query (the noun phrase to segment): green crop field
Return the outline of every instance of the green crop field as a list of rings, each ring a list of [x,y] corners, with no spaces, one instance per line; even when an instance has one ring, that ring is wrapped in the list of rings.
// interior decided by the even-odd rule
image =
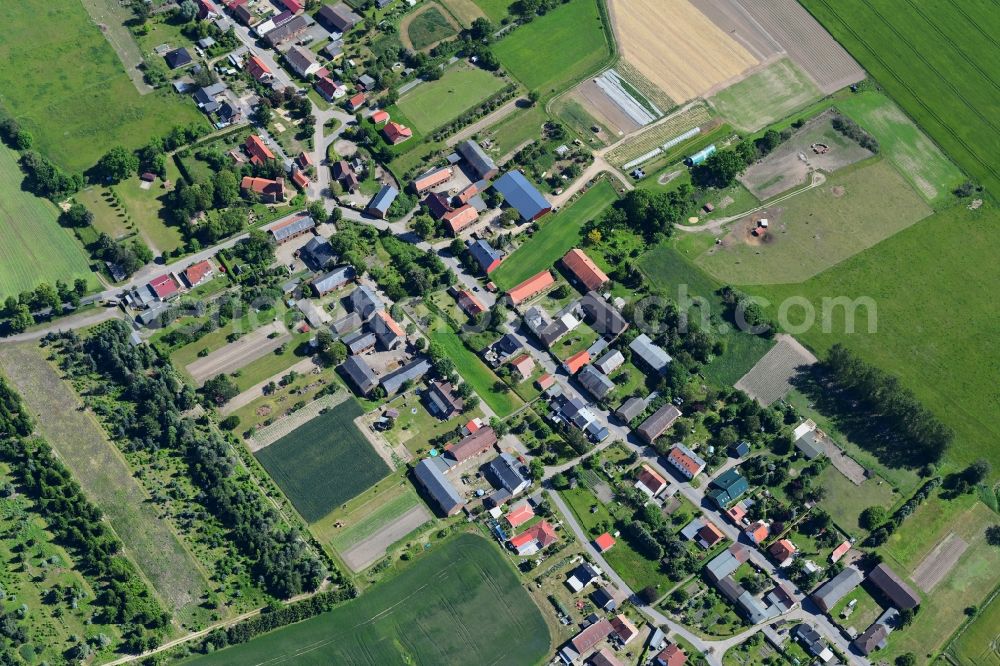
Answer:
[[[497,23],[507,16],[509,6],[513,4],[513,0],[474,0],[475,3],[489,19]]]
[[[895,234],[931,214],[932,210],[891,165],[881,159],[856,168],[849,168],[831,175],[823,185],[793,197],[759,214],[770,218],[770,227],[763,242],[754,241],[747,228],[749,220],[735,223],[721,245],[713,246],[697,259],[698,264],[721,282],[732,284],[798,283]]]
[[[299,666],[338,664],[538,664],[547,656],[551,639],[544,618],[520,583],[512,567],[490,541],[466,533],[442,545],[391,580],[383,582],[359,598],[329,612],[273,632],[244,644],[189,661],[199,666],[242,666],[246,664],[295,664]]]
[[[563,90],[593,72],[606,61],[610,53],[607,35],[596,0],[572,0],[514,30],[510,35],[503,38],[494,46],[494,51],[506,69],[531,90],[538,90],[543,96]]]
[[[424,133],[428,133],[458,117],[504,87],[505,83],[504,79],[482,69],[464,64],[458,64],[447,70],[441,78],[435,81],[422,83],[401,97],[396,106],[412,124],[415,129]]]
[[[948,653],[961,666],[1000,666],[1000,596],[996,596],[974,621],[967,627],[962,632],[949,648]]]
[[[947,458],[955,465],[964,465],[985,456],[1000,470],[1000,425],[993,416],[1000,412],[1000,403],[995,380],[1000,370],[994,342],[1000,338],[1000,321],[995,300],[989,297],[1000,280],[1000,264],[995,259],[995,249],[1000,243],[1000,213],[988,203],[976,212],[959,205],[927,218],[879,244],[801,284],[747,287],[748,291],[768,298],[774,305],[789,297],[805,297],[821,313],[823,297],[873,298],[877,306],[877,331],[869,333],[863,308],[854,333],[845,332],[843,308],[835,310],[825,333],[819,323],[797,337],[821,355],[837,341],[852,349],[868,361],[898,376],[938,417],[957,433]]]
[[[881,147],[880,151],[931,204],[951,201],[951,191],[964,181],[964,175],[921,130],[902,111],[892,100],[882,93],[867,91],[846,97],[837,101],[836,107],[851,117],[877,138]]]
[[[388,500],[380,496],[377,501],[378,505],[374,510],[338,532],[331,542],[334,548],[341,552],[365,540],[416,506],[421,506],[421,501],[411,486],[405,486],[403,492]]]
[[[349,399],[324,413],[314,418],[274,443],[254,454],[282,489],[306,521],[312,523],[322,518],[339,505],[357,495],[388,474],[390,470],[352,421],[364,412],[355,400]]]
[[[455,35],[456,31],[441,10],[431,4],[430,8],[416,15],[407,26],[407,35],[414,50],[422,50],[441,40]]]
[[[803,4],[887,91],[965,171],[981,182],[996,195],[1000,192],[1000,165],[995,156],[1000,153],[1000,124],[995,116],[999,98],[995,64],[1000,60],[1000,44],[994,36],[1000,31],[1000,13],[993,4],[982,0],[954,0],[950,2],[916,3],[911,0],[885,0],[876,4],[865,0],[803,0]]]
[[[723,90],[710,99],[711,104],[732,124],[746,130],[755,131],[784,118],[796,110],[820,98],[822,94],[812,81],[788,58],[782,58],[762,70]]]
[[[58,278],[70,284],[77,278],[86,278],[92,288],[98,284],[89,267],[87,258],[82,248],[69,231],[61,227],[57,221],[58,210],[49,202],[22,190],[20,186],[23,176],[16,162],[16,153],[0,145],[0,299],[37,287],[39,283],[45,281],[53,284]]]
[[[501,265],[491,276],[500,289],[507,290],[547,268],[551,268],[567,251],[580,244],[580,231],[586,223],[598,217],[602,211],[616,200],[617,194],[613,186],[606,180],[602,180],[567,207],[542,219],[540,229],[519,247]]]
[[[81,171],[91,167],[109,147],[120,143],[133,149],[144,145],[151,137],[164,134],[174,126],[203,122],[203,116],[190,100],[165,91],[141,96],[127,75],[119,58],[79,2],[50,2],[46,0],[27,0],[5,6],[5,27],[0,37],[0,105],[33,134],[38,150],[67,170]]]

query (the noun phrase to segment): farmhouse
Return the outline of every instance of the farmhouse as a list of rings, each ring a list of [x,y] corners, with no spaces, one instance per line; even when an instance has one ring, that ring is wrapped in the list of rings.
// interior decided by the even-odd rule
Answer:
[[[603,618],[584,629],[564,645],[559,652],[560,659],[566,664],[572,664],[610,635],[615,630],[608,620]]]
[[[456,297],[457,303],[468,316],[474,318],[486,311],[487,309],[483,303],[469,290],[461,290]]]
[[[456,462],[460,463],[484,453],[496,444],[498,440],[495,432],[492,427],[480,428],[456,443],[445,447],[445,455]]]
[[[319,22],[332,31],[341,34],[347,32],[361,21],[362,17],[355,13],[344,3],[339,3],[335,5],[326,5],[317,13],[316,17]]]
[[[413,182],[413,189],[416,194],[421,195],[433,188],[449,181],[454,176],[454,169],[450,167],[440,167],[429,171],[416,177]]]
[[[345,376],[355,387],[361,395],[367,395],[378,386],[377,376],[371,368],[361,357],[351,355],[340,367],[342,372]]]
[[[590,360],[590,356],[588,350],[583,350],[571,356],[563,362],[563,367],[569,375],[574,375],[581,370],[584,366],[588,364]]]
[[[430,382],[424,394],[430,412],[439,418],[446,419],[462,411],[464,405],[463,400],[456,395],[452,384],[435,380]]]
[[[552,286],[556,281],[549,270],[543,270],[543,271],[528,279],[511,289],[507,294],[507,298],[512,306],[516,306],[541,293],[546,289]]]
[[[210,279],[214,276],[214,267],[209,259],[191,265],[184,271],[183,276],[189,288],[193,288]]]
[[[284,222],[271,228],[271,233],[273,238],[278,244],[282,244],[292,239],[303,235],[312,231],[315,226],[315,222],[311,216],[305,215]]]
[[[629,344],[629,348],[633,353],[635,358],[640,359],[644,365],[653,371],[659,374],[664,374],[668,365],[672,359],[668,353],[660,347],[652,342],[648,335],[644,333],[637,337]]]
[[[692,480],[705,469],[706,462],[702,459],[690,449],[682,444],[675,444],[672,448],[667,458],[668,462],[686,478]],[[674,407],[678,416],[681,413]]]
[[[374,348],[377,341],[375,335],[371,331],[361,330],[360,329],[343,337],[342,341],[351,355],[358,355]]]
[[[615,383],[602,372],[592,365],[586,365],[579,373],[577,378],[586,390],[597,400],[601,400],[608,396],[615,388]]]
[[[526,222],[534,221],[551,211],[552,206],[538,190],[518,171],[509,171],[495,181],[493,185],[496,190],[502,194],[506,203],[517,210],[522,220]]]
[[[511,454],[504,452],[484,466],[483,472],[488,481],[496,488],[505,490],[512,496],[516,496],[525,490],[531,485],[531,481],[521,472],[519,463]]]
[[[382,186],[378,193],[375,195],[368,205],[366,210],[372,215],[379,218],[384,219],[388,216],[388,212],[399,193],[395,187],[386,184]]]
[[[379,342],[385,350],[392,350],[399,346],[405,339],[405,332],[401,326],[395,321],[389,313],[384,310],[381,310],[376,312],[370,321],[369,325]]]
[[[299,251],[300,258],[311,267],[317,270],[322,270],[335,259],[335,254],[330,243],[327,239],[318,237],[312,239],[304,246]]]
[[[297,307],[303,315],[307,323],[312,327],[318,329],[330,322],[332,318],[326,311],[307,298],[303,298],[296,302]]]
[[[465,159],[466,163],[479,179],[484,180],[489,180],[496,176],[499,171],[493,160],[484,151],[479,144],[471,140],[466,140],[458,144],[456,148],[460,156]]]
[[[646,443],[651,444],[667,430],[681,415],[680,410],[675,406],[668,403],[656,411],[641,424],[637,430],[638,434]],[[702,461],[702,469],[704,464]]]
[[[495,249],[485,240],[480,239],[466,244],[472,257],[480,267],[487,275],[497,268],[501,263],[503,257],[502,253]]]
[[[749,490],[749,483],[736,468],[728,470],[710,482],[710,489],[706,494],[716,505],[721,510],[725,510],[728,505],[735,501]]]
[[[558,538],[553,527],[548,522],[543,520],[531,528],[510,539],[510,545],[516,551],[519,556],[529,556],[543,549],[556,542]]]
[[[296,16],[288,22],[268,32],[263,39],[273,48],[297,38],[301,35],[308,29],[310,24],[308,19],[303,16]]]
[[[601,358],[594,362],[594,366],[599,370],[607,375],[622,366],[625,361],[624,356],[619,350],[610,350],[604,354]]]
[[[579,303],[584,312],[587,323],[597,332],[607,339],[612,339],[616,337],[628,328],[628,323],[621,314],[596,292],[590,290]]]
[[[319,70],[321,66],[315,55],[310,51],[297,45],[292,45],[285,54],[285,58],[295,73],[301,77],[306,78]]]
[[[158,300],[165,301],[179,294],[181,286],[172,274],[165,274],[155,278],[148,283],[148,287],[153,293]]]
[[[390,121],[382,128],[381,133],[388,143],[392,145],[396,145],[412,138],[413,134],[412,129],[394,121]]]
[[[366,320],[374,313],[385,309],[385,304],[371,288],[366,285],[360,285],[349,294],[348,301],[352,310],[358,313],[362,318]]]
[[[864,579],[864,573],[850,565],[814,592],[810,596],[823,611],[829,613],[838,601],[858,587]]]
[[[615,413],[617,417],[626,423],[630,422],[645,411],[647,404],[644,399],[637,397],[631,397],[619,406]]]
[[[424,358],[420,358],[412,361],[389,374],[384,376],[381,381],[381,385],[389,396],[394,395],[406,385],[417,381],[430,371],[432,367],[430,361]]]
[[[257,166],[262,165],[271,160],[275,160],[275,155],[266,145],[261,137],[255,134],[252,134],[247,137],[244,147],[246,152],[250,158],[251,163]]]
[[[651,498],[655,497],[667,487],[667,483],[666,479],[654,470],[647,464],[643,462],[636,480],[635,487]]]
[[[445,223],[452,236],[457,236],[461,231],[477,221],[478,217],[478,212],[473,206],[466,204],[456,209],[446,212],[441,218]]]
[[[352,265],[346,265],[334,269],[314,279],[311,285],[317,297],[323,296],[343,286],[355,277],[355,271]]]
[[[586,291],[597,291],[611,280],[581,249],[573,248],[561,260],[563,265],[572,276],[575,282],[583,286]]]
[[[423,460],[414,467],[414,476],[443,514],[447,516],[455,515],[464,507],[465,503],[452,484],[445,476],[441,467],[434,458],[428,458]]]
[[[347,88],[343,84],[336,82],[329,77],[319,77],[314,84],[314,87],[326,101],[332,103],[336,100],[345,96],[347,92]]]
[[[885,563],[881,563],[869,573],[868,580],[883,593],[895,607],[901,610],[913,609],[920,604],[920,597],[889,567]]]

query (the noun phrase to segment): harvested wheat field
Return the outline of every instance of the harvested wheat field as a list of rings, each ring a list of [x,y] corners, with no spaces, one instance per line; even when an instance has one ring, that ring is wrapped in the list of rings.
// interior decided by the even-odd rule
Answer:
[[[623,56],[645,76],[662,89],[675,102],[680,103],[705,94],[727,81],[731,81],[758,64],[758,60],[745,48],[721,30],[688,0],[609,0],[609,10]]]

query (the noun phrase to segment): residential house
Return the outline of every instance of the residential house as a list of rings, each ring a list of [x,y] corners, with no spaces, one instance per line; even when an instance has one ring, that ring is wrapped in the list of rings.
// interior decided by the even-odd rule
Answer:
[[[608,350],[601,358],[594,362],[594,366],[603,373],[607,375],[616,370],[624,364],[625,359],[623,354],[618,350]]]
[[[381,130],[382,135],[390,145],[396,145],[405,141],[413,137],[413,130],[395,121],[389,121]]]
[[[346,377],[351,382],[361,395],[365,396],[369,394],[378,386],[378,380],[376,374],[368,364],[359,356],[349,356],[345,362],[340,366],[341,371]]]
[[[811,597],[823,611],[829,613],[838,601],[858,587],[864,579],[864,573],[852,566],[848,566],[813,593]]]
[[[245,2],[232,6],[231,10],[234,16],[240,24],[248,27],[252,25],[256,17],[250,10]]]
[[[494,248],[485,240],[480,239],[472,242],[467,243],[468,250],[475,261],[480,267],[482,271],[488,275],[502,263],[503,254]]]
[[[523,557],[531,555],[542,550],[559,540],[552,525],[543,520],[532,527],[517,535],[510,539],[509,543],[518,555]]]
[[[820,440],[816,425],[812,420],[808,420],[797,426],[793,433],[794,445],[809,461],[825,455],[825,450]]]
[[[577,378],[586,390],[597,400],[602,400],[615,390],[615,384],[605,374],[592,365],[587,365],[580,370]]]
[[[322,49],[323,53],[332,61],[337,61],[344,56],[344,41],[339,39],[330,42],[329,44]]]
[[[493,186],[504,198],[505,203],[517,210],[522,220],[526,222],[534,221],[551,211],[552,206],[537,189],[520,171],[513,170],[506,173],[494,182]]]
[[[284,178],[270,179],[248,176],[243,176],[241,183],[241,191],[245,194],[249,192],[255,193],[263,203],[274,203],[284,201],[285,197]]]
[[[212,0],[197,0],[197,5],[198,9],[197,18],[200,20],[207,20],[221,16],[221,12]]]
[[[314,82],[314,87],[327,102],[332,103],[346,95],[348,89],[342,83],[336,82],[329,77],[320,77]]]
[[[535,362],[532,356],[528,354],[524,354],[517,358],[511,361],[511,365],[516,372],[520,375],[522,381],[523,381],[529,378],[535,369]]]
[[[365,321],[376,312],[381,311],[385,309],[385,304],[371,288],[366,285],[359,285],[356,289],[352,291],[348,298],[351,309],[359,314]]]
[[[710,520],[704,518],[703,524],[696,533],[694,540],[701,547],[706,550],[710,549],[726,537],[719,528]]]
[[[587,562],[583,562],[571,571],[566,581],[567,586],[576,594],[595,581],[600,577],[601,573],[596,567]]]
[[[669,403],[662,406],[642,423],[637,430],[638,436],[650,445],[667,430],[681,415],[680,410],[675,406]]]
[[[749,490],[749,483],[736,468],[732,468],[711,481],[709,490],[706,494],[716,505],[720,510],[724,510]]]
[[[439,167],[426,172],[416,177],[413,182],[412,186],[415,193],[421,195],[433,188],[441,185],[451,180],[454,175],[454,169],[451,167]]]
[[[647,404],[644,399],[637,397],[630,397],[618,407],[614,415],[626,423],[629,423],[645,411]]]
[[[525,500],[512,507],[505,516],[505,519],[511,528],[516,528],[532,519],[536,515],[530,502]]]
[[[314,219],[308,215],[302,215],[274,226],[270,230],[272,237],[278,244],[282,244],[290,240],[312,232],[316,225]]]
[[[555,385],[555,378],[551,374],[545,373],[538,377],[535,384],[538,389],[542,391],[546,391]]]
[[[387,184],[382,186],[377,194],[375,195],[366,208],[367,212],[375,217],[383,219],[387,218],[389,210],[399,193],[397,189]]]
[[[735,542],[725,551],[714,558],[706,565],[705,570],[707,576],[712,582],[717,583],[727,577],[734,573],[738,567],[749,559],[749,550],[744,546]]]
[[[573,664],[583,655],[591,650],[608,637],[614,630],[610,622],[606,619],[601,619],[582,630],[562,647],[557,655],[566,664]]]
[[[418,381],[433,368],[429,360],[425,358],[417,358],[396,370],[382,377],[381,381],[381,385],[389,396],[395,395],[399,391],[406,385],[411,384]]]
[[[658,374],[664,374],[668,366],[672,359],[668,353],[659,346],[653,343],[649,336],[644,333],[637,337],[629,344],[629,348],[633,353],[633,361],[637,358],[647,367]]]
[[[456,300],[458,305],[470,318],[474,318],[487,311],[486,307],[470,290],[462,290],[457,293]]]
[[[618,614],[610,620],[615,635],[622,645],[626,645],[638,636],[639,632],[635,625],[623,614]]]
[[[744,532],[749,540],[756,545],[759,545],[765,541],[770,534],[770,524],[762,520],[758,520],[750,525]]]
[[[878,588],[895,607],[901,610],[913,609],[920,604],[920,598],[886,563],[881,563],[868,574],[868,581]]]
[[[348,99],[346,103],[347,111],[354,112],[363,107],[367,100],[366,94],[362,92],[359,92]]]
[[[331,176],[338,181],[346,192],[353,192],[357,190],[360,185],[360,181],[357,175],[349,163],[345,160],[339,160],[331,166]]]
[[[899,614],[897,608],[889,608],[859,636],[852,642],[852,646],[863,655],[867,656],[877,650],[884,649],[887,643],[887,639],[897,622]]]
[[[497,443],[498,439],[493,428],[486,426],[478,429],[454,444],[445,447],[444,454],[449,458],[459,463],[482,454],[489,450]]]
[[[570,376],[574,375],[581,370],[584,366],[588,364],[590,360],[590,356],[588,350],[583,350],[571,356],[564,361],[563,367]]]
[[[489,180],[496,176],[499,171],[493,160],[484,151],[479,144],[471,140],[461,141],[456,147],[456,150],[479,179],[484,180]]]
[[[672,448],[667,457],[667,461],[687,479],[692,480],[705,469],[706,462],[702,459],[690,449],[682,444],[675,444]]]
[[[267,146],[261,137],[255,134],[250,134],[245,141],[244,148],[250,159],[251,163],[257,166],[262,165],[271,160],[275,160],[275,155]]]
[[[594,546],[598,552],[603,553],[611,549],[615,545],[616,541],[608,532],[604,532],[604,533],[595,538],[593,542]]]
[[[817,658],[823,662],[827,662],[834,658],[833,653],[823,640],[821,635],[812,627],[802,622],[793,628],[792,632],[805,650],[812,657]]]
[[[772,544],[768,551],[779,567],[783,568],[789,566],[797,549],[788,538],[779,540]]]
[[[445,475],[441,467],[434,458],[428,458],[423,460],[414,467],[414,476],[435,503],[440,511],[447,516],[451,516],[461,511],[465,504],[463,499]]]
[[[326,5],[320,9],[316,16],[317,20],[326,27],[333,32],[342,34],[347,32],[361,21],[362,17],[351,10],[345,3],[342,2],[335,5]]]
[[[304,16],[295,16],[288,22],[270,31],[265,35],[264,39],[273,49],[299,37],[310,27],[310,21]]]
[[[613,651],[607,647],[603,647],[591,656],[589,662],[590,666],[624,666],[620,660],[615,656]]]
[[[311,268],[315,270],[322,270],[328,265],[335,260],[336,256],[329,241],[325,238],[317,237],[312,239],[304,246],[299,251],[299,257]]]
[[[662,492],[668,485],[667,480],[653,469],[650,465],[643,463],[640,468],[634,486],[649,497],[654,498]]]
[[[299,190],[305,190],[308,186],[310,182],[309,179],[301,169],[296,168],[291,171],[291,180]]]
[[[209,259],[207,259],[191,265],[184,271],[183,276],[189,288],[193,288],[211,279],[214,275],[214,267]]]
[[[447,419],[461,412],[464,406],[463,400],[455,394],[455,390],[451,383],[434,380],[428,383],[428,387],[424,394],[429,410],[434,416],[443,419]]]
[[[472,206],[467,204],[455,209],[447,212],[440,217],[445,223],[452,236],[456,236],[463,230],[474,223],[478,220],[478,211]]]
[[[669,645],[656,655],[654,659],[655,666],[684,666],[687,660],[687,656],[678,644],[674,643]]]
[[[509,453],[503,452],[483,467],[483,473],[487,480],[496,488],[506,490],[512,496],[516,496],[531,486],[531,480],[522,472],[520,463]]]
[[[300,0],[278,0],[286,9],[288,11],[294,14],[299,14],[304,10],[304,6]]]
[[[399,323],[395,321],[389,313],[384,310],[381,310],[376,312],[368,323],[379,342],[385,350],[392,350],[396,348],[405,341],[406,333]]]
[[[572,276],[574,282],[582,286],[585,291],[597,291],[611,281],[608,277],[593,261],[586,253],[577,248],[572,248],[561,260],[564,267]]]
[[[162,301],[168,300],[176,296],[180,293],[181,285],[172,274],[165,274],[152,279],[148,284],[148,288],[152,291],[156,298]]]
[[[191,63],[192,59],[186,48],[178,48],[167,53],[163,56],[168,66],[172,70],[177,69]]]
[[[590,599],[598,610],[605,611],[614,611],[617,607],[617,603],[609,590],[603,586],[598,586],[590,595]]]
[[[377,89],[376,80],[368,74],[363,74],[356,79],[356,83],[359,88],[367,92],[371,92]]]
[[[317,296],[323,296],[345,285],[356,276],[353,266],[345,265],[336,268],[314,279],[311,285]]]
[[[303,78],[307,78],[318,71],[321,67],[321,65],[313,52],[298,45],[292,45],[285,53],[286,60],[294,72]]]
[[[544,270],[511,289],[507,294],[507,298],[512,306],[517,306],[529,299],[541,293],[553,285],[555,282],[553,275],[549,270]]]

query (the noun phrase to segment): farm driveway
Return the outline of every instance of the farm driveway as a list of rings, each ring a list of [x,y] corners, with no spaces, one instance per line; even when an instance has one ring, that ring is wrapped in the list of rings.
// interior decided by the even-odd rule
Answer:
[[[229,374],[273,351],[290,340],[292,336],[281,322],[272,322],[211,353],[204,357],[200,358],[186,366],[187,371],[199,386],[209,378],[221,374]],[[268,338],[272,333],[276,333],[276,337]]]

